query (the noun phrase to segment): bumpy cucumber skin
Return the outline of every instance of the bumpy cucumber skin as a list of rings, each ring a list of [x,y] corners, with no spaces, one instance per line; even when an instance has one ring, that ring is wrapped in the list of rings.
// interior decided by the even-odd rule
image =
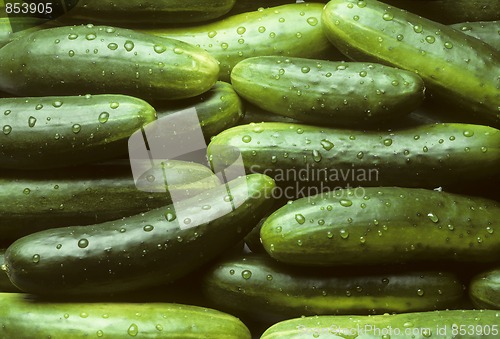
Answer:
[[[21,293],[0,293],[0,302],[3,306],[0,311],[0,337],[5,338],[13,338],[26,339],[36,337],[59,339],[66,338],[86,338],[90,337],[119,338],[131,337],[150,338],[180,338],[193,337],[233,339],[250,339],[251,335],[247,327],[236,317],[210,308],[170,303],[128,303],[96,302],[91,303],[77,302],[57,302],[38,299],[32,296]]]
[[[473,182],[481,178],[496,176],[500,163],[500,131],[491,127],[463,124],[442,124],[424,125],[412,128],[390,131],[363,131],[327,128],[297,124],[264,122],[233,127],[214,137],[208,147],[208,155],[221,162],[227,161],[233,158],[232,152],[236,149],[241,153],[246,169],[249,173],[264,173],[274,178],[278,185],[313,187],[322,186],[312,194],[321,192],[323,187],[337,187],[348,184],[367,186],[398,186],[432,188],[458,183]],[[302,196],[295,196],[288,199],[295,199]]]
[[[5,169],[37,170],[51,168],[71,166],[111,159],[127,154],[127,141],[130,136],[145,125],[156,120],[156,113],[153,107],[143,100],[133,97],[121,95],[103,95],[43,97],[0,98],[0,125],[2,129],[0,133],[0,168]]]
[[[336,62],[299,58],[289,58],[277,56],[264,56],[246,59],[237,64],[231,74],[231,81],[236,91],[245,99],[268,111],[306,122],[325,125],[357,126],[390,119],[397,119],[413,111],[424,101],[424,84],[419,76],[411,72],[376,64],[349,62]]]
[[[216,60],[204,50],[177,40],[162,38],[122,28],[87,25],[85,26],[68,26],[45,29],[23,36],[3,47],[0,52],[0,64],[1,90],[21,96],[104,94],[125,94],[146,99],[177,99],[191,97],[201,94],[210,89],[216,82],[219,68]]]
[[[233,67],[239,62],[250,57],[268,55],[274,55],[293,56],[307,58],[339,58],[343,57],[331,45],[323,32],[320,20],[322,11],[324,5],[315,3],[306,4],[302,3],[294,3],[236,15],[211,23],[192,27],[147,29],[140,31],[156,35],[180,40],[201,47],[207,51],[219,61],[220,67],[219,80],[230,82],[230,74]]]
[[[494,309],[500,309],[500,266],[477,275],[472,278],[469,287],[469,296],[474,305],[479,308]]]
[[[182,202],[123,219],[90,226],[76,226],[45,230],[19,239],[8,247],[5,256],[6,270],[13,284],[25,292],[37,294],[78,295],[94,295],[122,292],[171,282],[187,274],[239,242],[256,224],[272,203],[270,191],[274,188],[274,182],[268,176],[255,174],[230,181],[232,200],[228,198],[227,186],[223,185]],[[179,210],[184,212],[179,216]]]
[[[227,259],[219,262],[204,276],[202,284],[206,298],[220,309],[232,310],[231,314],[248,314],[254,318],[268,318],[273,317],[281,320],[304,315],[371,314],[382,314],[388,312],[397,312],[426,311],[454,307],[463,296],[463,285],[454,274],[445,272],[422,271],[361,273],[361,269],[352,274],[335,270],[326,271],[310,270],[287,266],[277,262],[266,255],[246,254],[248,255]]]
[[[130,163],[111,165],[98,165],[69,170],[31,172],[9,171],[0,172],[0,244],[8,244],[21,237],[44,229],[67,226],[93,224],[122,218],[164,206],[172,202],[171,193],[176,192],[176,198],[179,199],[179,193],[186,196],[193,196],[220,184],[219,180],[208,167],[194,163],[170,160],[168,183],[158,182],[159,192],[145,192],[137,188],[130,170]],[[163,178],[161,169],[158,165],[140,179],[144,181],[152,175],[156,178]],[[147,185],[151,186],[150,178]]]
[[[322,23],[328,39],[342,52],[354,60],[378,62],[418,73],[435,99],[457,108],[457,114],[468,115],[475,119],[481,119],[485,125],[500,126],[500,113],[499,109],[500,95],[500,53],[491,46],[445,25],[421,17],[417,15],[385,4],[375,0],[332,0],[326,5],[322,15]]]
[[[76,5],[58,20],[67,23],[79,23],[83,24],[92,23],[94,24],[136,26],[161,25],[177,23],[190,23],[201,22],[215,19],[227,13],[234,5],[237,0],[184,0],[181,2],[169,0],[124,1],[94,0],[79,0]]]
[[[245,108],[241,99],[230,84],[219,80],[209,91],[197,97],[175,101],[152,102],[160,118],[182,110],[192,108],[196,109],[202,130],[206,140],[210,140],[210,138],[229,128],[234,126],[241,121],[245,114]]]
[[[0,270],[0,293],[4,293],[6,292],[10,293],[15,292],[19,292],[19,289],[17,288],[13,285],[5,272]],[[0,249],[0,268],[4,263],[4,259],[5,249]]]
[[[500,254],[500,236],[498,231],[500,216],[500,204],[493,200],[415,188],[381,187],[342,189],[297,200],[279,209],[266,219],[260,233],[262,243],[266,251],[275,259],[283,262],[302,265],[325,266],[336,265],[398,263],[443,261],[474,262],[496,262]]]
[[[498,51],[500,51],[500,20],[495,21],[487,21],[469,22],[457,23],[449,26],[453,28],[478,39],[492,46]]]
[[[262,334],[261,339],[291,338],[295,339],[318,338],[355,338],[378,339],[387,334],[393,339],[403,339],[407,338],[424,339],[429,337],[448,338],[498,338],[498,324],[500,320],[500,312],[489,310],[443,310],[441,311],[417,312],[398,314],[391,314],[368,316],[315,316],[285,320],[270,327]]]

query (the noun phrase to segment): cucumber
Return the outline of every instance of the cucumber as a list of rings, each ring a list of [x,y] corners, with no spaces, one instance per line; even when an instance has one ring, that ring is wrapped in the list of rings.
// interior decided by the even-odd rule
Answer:
[[[415,14],[396,8],[375,0],[332,0],[325,7],[322,17],[322,23],[328,38],[339,50],[354,60],[377,62],[419,73],[435,100],[449,107],[455,107],[458,115],[470,116],[470,119],[481,119],[482,123],[500,127],[500,77],[500,53],[491,46],[470,36],[464,34],[448,26],[420,17]]]
[[[183,41],[204,49],[219,61],[220,69],[219,80],[230,82],[231,69],[240,61],[250,57],[268,55],[275,55],[292,56],[308,58],[338,58],[342,57],[331,45],[323,32],[320,19],[324,4],[311,3],[311,4],[300,3],[273,7],[236,15],[211,23],[191,27],[146,29],[140,31],[159,36]]]
[[[382,187],[367,188],[359,187],[348,189],[341,189],[299,199],[279,209],[266,219],[260,231],[261,241],[266,251],[275,259],[289,264],[320,266],[362,265],[423,262],[473,262],[477,263],[496,262],[500,254],[500,235],[498,231],[500,216],[500,204],[494,200],[416,188]]]
[[[289,0],[237,0],[233,8],[229,11],[228,15],[234,15],[254,11],[258,10],[260,8],[266,8],[284,5],[302,2],[324,3],[328,1],[324,0],[303,1]]]
[[[73,95],[98,94],[125,94],[145,99],[178,99],[196,96],[208,91],[216,82],[219,68],[216,60],[200,48],[176,40],[157,37],[127,29],[89,25],[83,26],[68,26],[45,29],[23,36],[0,49],[0,90],[21,96]]]
[[[266,122],[233,127],[214,137],[208,147],[208,156],[222,164],[232,162],[235,150],[240,151],[247,173],[264,173],[274,178],[280,189],[276,191],[277,197],[294,199],[318,193],[328,189],[349,185],[376,186],[399,186],[433,188],[440,186],[444,187],[469,183],[477,184],[483,179],[491,180],[497,176],[500,160],[500,131],[491,127],[465,124],[440,124],[424,125],[405,129],[385,131],[367,131],[327,128],[297,124]]]
[[[9,292],[19,292],[19,289],[18,289],[13,285],[8,277],[4,271],[0,272],[0,293]],[[0,249],[0,268],[4,263],[4,259],[5,249]]]
[[[256,224],[272,203],[271,194],[275,182],[265,175],[255,174],[234,180],[181,202],[127,218],[89,226],[73,226],[41,231],[21,238],[7,248],[4,268],[15,286],[26,292],[35,294],[64,296],[77,295],[94,295],[116,293],[168,283],[186,275],[238,243]]]
[[[383,2],[393,6],[399,7],[429,19],[435,21],[445,24],[452,24],[467,21],[475,22],[478,21],[500,20],[500,5],[497,1],[483,0],[382,0]]]
[[[172,202],[171,197],[174,193],[177,201],[180,196],[193,196],[220,184],[219,180],[208,167],[195,163],[173,160],[166,162],[168,166],[168,178],[166,183],[158,182],[159,187],[155,192],[139,190],[131,173],[130,164],[96,165],[81,168],[34,172],[18,171],[8,171],[0,172],[0,224],[0,244],[7,244],[21,237],[44,229],[67,226],[93,224],[122,218],[164,206]],[[138,180],[147,182],[151,186],[151,178],[163,178],[163,169],[157,164]]]
[[[336,62],[299,58],[290,58],[278,56],[252,57],[240,62],[232,69],[231,81],[235,89],[243,98],[268,111],[306,122],[324,125],[357,126],[361,124],[368,125],[375,122],[397,119],[413,111],[424,101],[424,84],[419,76],[411,72],[376,64],[351,62]],[[255,85],[255,79],[259,79],[259,86]]]
[[[130,136],[145,125],[156,120],[156,113],[153,107],[143,100],[129,96],[111,95],[4,98],[0,99],[0,168],[5,169],[37,170],[78,165],[111,159],[127,154],[127,143]]]
[[[119,26],[141,27],[151,25],[157,25],[190,23],[201,22],[215,19],[227,13],[234,5],[237,0],[185,0],[181,1],[169,0],[148,0],[144,1],[112,0],[80,0],[64,15],[58,18],[59,21],[72,24],[76,23],[81,24],[85,24],[89,23]]]
[[[497,338],[499,331],[498,324],[500,320],[500,312],[489,310],[443,310],[441,311],[417,312],[398,314],[391,314],[368,316],[315,316],[292,319],[283,321],[272,326],[263,333],[260,339],[289,338],[297,339],[308,338],[357,338],[372,339],[389,338],[393,339],[402,338],[422,339],[429,338]]]
[[[282,115],[278,115],[265,110],[245,100],[244,99],[245,110],[245,114],[243,118],[240,122],[240,125],[244,125],[252,123],[269,122],[276,122],[297,123],[302,123],[295,119],[287,117]]]
[[[170,101],[152,102],[157,112],[159,119],[185,109],[194,108],[200,121],[200,125],[206,140],[208,140],[224,130],[234,126],[244,117],[245,111],[243,102],[230,84],[219,80],[210,90],[205,93],[193,98],[175,101],[171,100]]]
[[[54,25],[52,23],[47,21],[47,19],[43,19],[35,17],[0,17],[0,47],[4,46],[9,42],[16,39],[21,36],[41,29],[45,27],[51,27]],[[5,8],[1,8],[0,10],[5,10]]]
[[[481,273],[473,277],[469,285],[469,296],[474,305],[479,308],[496,309],[500,309],[500,267],[497,267]]]
[[[217,262],[203,277],[202,284],[205,296],[217,309],[226,310],[232,314],[248,315],[255,319],[260,319],[268,322],[307,315],[370,314],[382,314],[388,312],[426,311],[454,307],[463,295],[463,286],[454,273],[431,271],[414,271],[396,272],[378,267],[370,272],[366,270],[316,270],[299,268],[283,265],[265,255],[248,254]]]
[[[498,51],[500,51],[500,19],[495,21],[489,21],[469,22],[457,23],[449,26],[455,29],[459,30],[464,33],[471,36],[476,38],[492,46]]]
[[[79,302],[57,302],[44,300],[22,293],[0,293],[0,303],[5,306],[0,309],[0,337],[5,338],[14,338],[25,339],[37,337],[58,339],[63,338],[85,338],[92,337],[115,338],[135,337],[146,338],[218,338],[250,339],[251,335],[247,327],[236,317],[219,311],[203,307],[171,303],[127,303],[95,302],[91,303]]]

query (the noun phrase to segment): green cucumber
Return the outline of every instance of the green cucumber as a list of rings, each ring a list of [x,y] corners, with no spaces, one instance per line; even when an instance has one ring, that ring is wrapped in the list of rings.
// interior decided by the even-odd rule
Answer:
[[[496,1],[484,0],[382,0],[383,2],[393,6],[399,7],[426,18],[445,24],[452,24],[467,21],[475,22],[478,21],[500,20],[500,3]]]
[[[98,302],[57,302],[44,300],[22,293],[0,293],[0,302],[3,306],[0,311],[0,337],[25,339],[37,337],[58,339],[65,338],[78,338],[99,337],[116,339],[129,337],[148,338],[185,338],[250,339],[251,335],[247,327],[237,317],[209,308],[181,304],[167,303]]]
[[[498,338],[499,330],[500,312],[489,310],[442,310],[440,311],[417,312],[368,316],[314,316],[285,320],[270,327],[262,334],[261,339],[289,338],[294,339],[319,338],[340,339],[351,338],[378,339],[382,338],[401,339],[425,339],[430,337],[447,339],[456,338],[480,338],[484,339],[491,338]]]
[[[451,27],[421,17],[415,14],[396,8],[375,0],[332,0],[325,7],[322,17],[322,23],[328,38],[339,50],[354,60],[377,62],[415,72],[422,77],[434,100],[450,107],[456,107],[456,113],[493,126],[500,126],[500,76],[500,53],[491,46],[477,39],[462,33]]]
[[[218,18],[227,13],[234,5],[237,0],[184,0],[180,2],[173,0],[119,1],[121,0],[80,0],[64,15],[58,18],[59,21],[72,24],[76,23],[83,24],[91,23],[108,25],[141,27],[151,25],[158,25],[202,22]]]
[[[122,95],[104,95],[6,98],[0,99],[0,169],[22,169],[37,170],[49,168],[63,167],[106,160],[127,154],[127,143],[130,136],[145,125],[156,120],[156,113],[153,107],[141,99]]]
[[[68,26],[45,29],[23,36],[0,49],[0,90],[21,96],[73,95],[98,94],[125,94],[145,99],[178,99],[196,96],[208,91],[216,82],[219,69],[217,61],[204,50],[180,41],[158,37],[122,28],[89,25],[83,26]]]
[[[264,175],[256,174],[239,178],[178,203],[127,218],[89,226],[74,226],[45,230],[21,238],[7,248],[4,268],[15,286],[28,293],[52,295],[92,295],[116,293],[163,284],[179,279],[235,245],[254,227],[272,203],[271,192],[274,186],[273,180]]]
[[[497,267],[481,273],[472,278],[469,285],[469,296],[474,305],[479,308],[496,309],[500,309],[500,267]]]
[[[189,162],[171,160],[165,163],[169,166],[167,183],[159,182],[156,190],[143,191],[138,189],[130,169],[130,163],[113,165],[97,165],[80,168],[34,172],[18,171],[0,172],[0,244],[9,243],[21,237],[44,229],[67,226],[93,224],[129,216],[164,206],[172,202],[171,197],[174,193],[177,201],[181,195],[188,198],[220,184],[219,180],[207,166]],[[152,185],[152,178],[163,178],[163,169],[159,164],[146,172],[137,180],[147,182],[148,186]]]
[[[476,38],[492,46],[498,51],[500,51],[500,20],[495,21],[489,21],[467,22],[459,23],[451,25],[450,26],[455,29],[459,30],[464,33],[471,36]]]
[[[292,56],[308,58],[320,58],[328,56],[330,58],[341,57],[331,45],[323,32],[320,19],[324,4],[315,4],[294,3],[236,15],[208,24],[191,27],[146,29],[141,31],[163,37],[180,40],[203,48],[219,61],[220,67],[219,80],[230,81],[230,74],[233,67],[240,61],[250,57],[268,55],[275,55]]]
[[[219,80],[209,91],[197,97],[176,101],[172,101],[151,102],[155,108],[160,119],[165,116],[187,109],[194,108],[200,121],[200,125],[206,140],[208,140],[224,130],[234,126],[243,118],[245,112],[243,102],[230,84]]]
[[[1,273],[0,271],[0,293],[7,292],[19,292],[19,289],[14,286],[11,282],[6,273],[2,271]],[[0,249],[0,268],[4,263],[4,259],[5,249]]]
[[[244,125],[252,123],[269,122],[280,122],[297,123],[301,123],[298,120],[281,115],[278,115],[267,111],[245,100],[244,99],[245,110],[245,114],[243,118],[240,122],[240,125]]]
[[[261,229],[260,236],[265,250],[275,259],[289,264],[320,266],[345,265],[361,265],[424,262],[496,262],[500,254],[500,234],[498,230],[500,226],[500,204],[494,200],[416,188],[382,187],[367,188],[359,187],[348,189],[341,189],[299,199],[279,209],[266,219]]]
[[[253,318],[271,321],[271,318],[280,320],[308,315],[369,314],[382,314],[388,312],[398,312],[427,311],[454,307],[463,297],[463,285],[453,273],[432,271],[416,271],[394,272],[378,268],[372,272],[365,270],[350,271],[328,270],[321,271],[287,266],[277,262],[266,255],[247,254],[217,262],[204,276],[202,280],[204,295],[217,309],[226,310],[232,314],[248,315]]]
[[[368,125],[377,122],[400,118],[413,111],[424,101],[424,85],[422,79],[415,73],[377,64],[350,62],[336,62],[299,58],[290,58],[278,56],[252,57],[240,62],[232,69],[231,81],[235,89],[243,98],[268,111],[306,122],[325,125],[358,126],[362,124]],[[260,79],[256,86],[255,79]]]
[[[1,47],[23,35],[39,30],[43,28],[53,27],[53,23],[48,21],[47,19],[43,19],[35,17],[25,16],[27,17],[0,17],[0,47]]]
[[[208,155],[220,163],[229,162],[233,159],[235,150],[240,151],[247,173],[264,173],[274,178],[279,186],[284,188],[276,193],[282,193],[289,200],[318,193],[328,188],[350,185],[375,186],[399,186],[431,188],[456,184],[476,183],[485,178],[496,178],[500,164],[500,131],[491,127],[465,124],[441,124],[423,125],[411,128],[386,131],[369,131],[337,129],[295,124],[266,122],[233,127],[214,137],[208,147]],[[304,191],[302,187],[311,188]]]

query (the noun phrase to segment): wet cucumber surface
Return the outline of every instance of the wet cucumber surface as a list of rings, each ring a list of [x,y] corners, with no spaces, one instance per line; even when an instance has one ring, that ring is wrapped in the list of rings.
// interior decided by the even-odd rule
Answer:
[[[473,277],[469,286],[469,295],[473,303],[477,308],[496,309],[500,309],[500,268],[498,266],[487,271],[482,272]]]

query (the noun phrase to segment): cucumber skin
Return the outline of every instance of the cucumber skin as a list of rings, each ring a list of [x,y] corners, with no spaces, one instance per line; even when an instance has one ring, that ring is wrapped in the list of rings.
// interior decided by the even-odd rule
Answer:
[[[265,110],[309,123],[324,125],[356,126],[393,119],[398,119],[413,111],[423,102],[425,89],[422,79],[412,72],[376,64],[351,62],[333,62],[300,58],[289,58],[277,56],[252,57],[240,62],[232,69],[231,80],[234,88],[242,97]],[[259,85],[255,85],[255,79],[259,79]],[[392,81],[397,81],[397,86],[393,85]]]
[[[189,220],[177,216],[173,205],[157,209],[131,217],[90,226],[73,226],[47,230],[28,235],[18,240],[8,247],[5,256],[6,271],[13,284],[23,291],[34,294],[66,296],[75,295],[102,295],[122,292],[169,283],[189,273],[242,240],[267,210],[272,202],[270,192],[275,187],[272,179],[263,175],[249,175],[229,182],[233,201],[222,200],[228,194],[226,184],[181,202],[176,208],[185,208],[185,215],[189,215]],[[227,208],[231,208],[233,202],[243,202],[231,212],[220,216]],[[180,228],[182,222],[195,227]],[[145,226],[153,226],[154,230],[146,231]],[[212,206],[208,209],[202,209],[204,205]]]
[[[209,90],[216,82],[219,68],[216,60],[206,52],[199,48],[176,40],[157,37],[122,28],[87,25],[85,26],[66,26],[41,30],[21,37],[0,49],[0,64],[1,90],[20,96],[75,95],[110,93],[125,94],[145,99],[178,99],[196,96]]]
[[[0,270],[0,293],[4,293],[6,292],[11,293],[16,292],[20,292],[19,289],[14,286],[11,282],[7,275],[4,271]],[[0,268],[4,263],[4,259],[5,249],[0,249]]]
[[[380,267],[372,272],[357,270],[348,271],[328,270],[319,271],[288,266],[278,263],[267,255],[248,254],[217,262],[203,277],[202,282],[205,297],[215,305],[217,309],[228,310],[232,314],[250,315],[253,319],[272,320],[277,321],[304,315],[381,314],[388,312],[398,312],[427,311],[454,307],[463,296],[463,285],[453,273],[430,271],[384,272]],[[422,296],[417,295],[419,290],[426,291]],[[246,280],[244,276],[249,272],[251,276]]]
[[[9,244],[20,237],[49,228],[93,224],[122,218],[164,206],[172,202],[170,193],[174,191],[191,196],[220,184],[218,178],[204,165],[179,161],[170,161],[174,166],[169,172],[168,186],[161,185],[163,192],[145,192],[136,187],[130,168],[130,164],[97,165],[69,170],[65,169],[58,171],[22,172],[18,171],[0,172],[0,235],[0,244]],[[161,168],[154,168],[147,172],[158,178],[162,177]]]
[[[200,123],[201,128],[207,142],[212,137],[227,129],[236,125],[245,116],[245,107],[241,99],[230,84],[226,82],[218,81],[209,91],[196,97],[177,101],[173,101],[151,102],[157,112],[159,118],[163,117],[181,110],[192,108],[196,109]]]
[[[431,190],[393,187],[373,187],[371,188],[341,189],[297,200],[279,209],[266,219],[261,229],[260,235],[263,246],[270,256],[279,261],[296,265],[331,266],[413,263],[418,262],[496,262],[500,254],[500,236],[498,231],[500,216],[500,205],[497,201],[475,197],[471,197]]]
[[[357,61],[367,61],[376,62],[416,72],[420,75],[434,98],[457,109],[458,114],[468,115],[475,119],[480,119],[486,124],[496,127],[500,126],[500,115],[498,103],[500,99],[500,53],[491,46],[445,25],[418,16],[375,0],[364,0],[361,8],[356,0],[332,0],[326,5],[322,15],[322,23],[328,39],[344,54]],[[394,18],[390,20],[383,20],[384,13]],[[426,41],[428,36],[432,39],[432,43]],[[356,16],[360,20],[353,20]]]
[[[278,6],[232,16],[212,23],[192,27],[147,29],[139,31],[163,37],[177,39],[202,48],[207,51],[219,61],[220,69],[219,80],[230,82],[231,69],[240,61],[250,57],[266,55],[274,55],[293,56],[307,58],[344,58],[331,45],[322,30],[320,20],[324,4],[310,3],[295,3],[286,5]],[[312,22],[316,22],[313,26],[307,22],[308,18]],[[301,33],[299,38],[296,33]],[[280,22],[281,17],[284,21]],[[271,37],[272,32],[275,36]]]
[[[232,158],[232,147],[240,151],[248,173],[261,172],[273,177],[278,185],[322,188],[308,191],[318,193],[324,188],[335,188],[346,184],[368,186],[398,186],[431,188],[468,182],[477,182],[478,178],[496,177],[500,162],[500,131],[490,127],[464,124],[442,124],[424,125],[412,128],[389,131],[365,131],[317,127],[300,124],[264,122],[233,127],[214,137],[208,147],[208,156],[223,162]],[[296,199],[305,195],[298,190],[299,196],[289,196],[288,199]],[[323,169],[331,169],[325,175],[329,182],[325,181]]]
[[[184,0],[181,2],[169,0],[125,1],[113,1],[91,0],[79,0],[76,5],[64,15],[57,19],[63,23],[80,24],[84,24],[91,23],[96,24],[139,27],[153,25],[160,25],[180,23],[193,23],[206,21],[219,18],[231,10],[237,0]]]
[[[286,320],[270,327],[262,334],[261,339],[290,338],[296,339],[315,338],[336,338],[357,337],[369,339],[381,338],[380,332],[389,333],[391,338],[396,339],[405,338],[424,339],[430,336],[440,338],[497,338],[498,334],[483,335],[479,334],[482,329],[493,331],[493,327],[500,321],[500,313],[492,310],[440,310],[442,311],[419,312],[366,316],[315,316]],[[475,328],[479,326],[478,335],[454,335],[452,331],[463,329]]]
[[[219,311],[202,307],[171,303],[89,302],[57,302],[44,300],[22,293],[0,293],[0,303],[5,306],[0,311],[0,337],[5,338],[13,338],[26,339],[36,337],[59,339],[64,338],[87,338],[92,336],[118,339],[130,336],[137,336],[141,338],[183,338],[188,335],[194,337],[236,339],[250,339],[251,335],[247,327],[237,318]]]
[[[104,95],[7,98],[0,99],[0,123],[4,131],[0,135],[0,169],[37,170],[73,166],[112,159],[127,154],[127,143],[130,136],[145,125],[156,120],[156,113],[153,107],[143,100],[133,97],[121,95]]]
[[[478,39],[492,46],[498,51],[500,51],[500,20],[495,21],[489,21],[467,22],[457,23],[449,26],[455,29],[460,31],[465,34],[469,35]]]
[[[474,305],[479,308],[492,309],[500,310],[500,267],[497,267],[481,273],[472,278],[469,285],[469,296]]]

